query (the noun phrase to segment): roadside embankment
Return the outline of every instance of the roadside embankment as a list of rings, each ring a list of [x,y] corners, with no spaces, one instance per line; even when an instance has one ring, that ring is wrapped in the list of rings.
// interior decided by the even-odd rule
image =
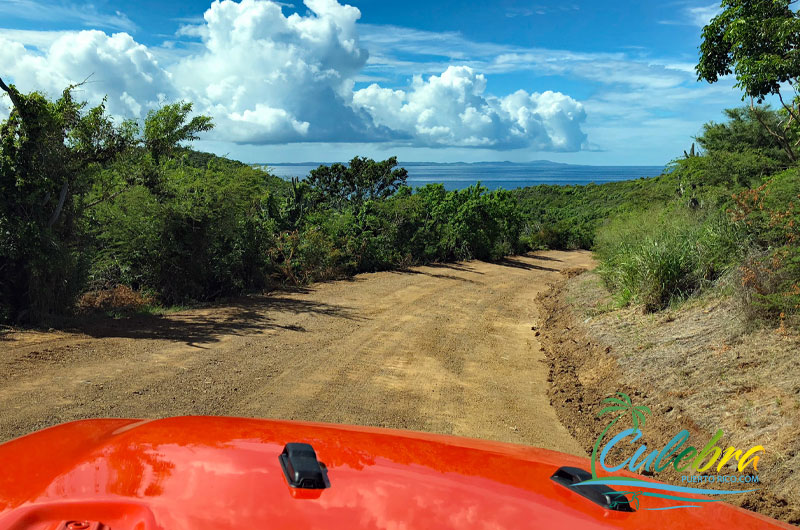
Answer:
[[[597,417],[603,399],[622,391],[630,396],[634,404],[648,406],[652,412],[637,444],[659,449],[684,428],[690,432],[689,444],[701,449],[720,428],[725,433],[718,443],[723,451],[731,445],[744,452],[757,445],[765,447],[758,464],[758,492],[737,496],[729,502],[797,525],[800,521],[800,458],[800,366],[797,362],[800,338],[783,330],[762,329],[749,332],[735,303],[729,298],[711,295],[685,303],[675,309],[647,315],[635,308],[615,309],[610,296],[596,273],[568,270],[539,300],[547,316],[542,320],[541,339],[550,364],[550,398],[559,418],[588,453],[609,420]],[[680,484],[683,473],[670,469],[656,474],[659,480]]]

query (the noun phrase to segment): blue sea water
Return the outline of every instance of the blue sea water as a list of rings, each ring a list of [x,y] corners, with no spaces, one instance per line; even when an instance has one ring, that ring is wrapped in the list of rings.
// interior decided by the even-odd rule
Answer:
[[[664,166],[594,166],[541,163],[525,164],[495,163],[461,164],[432,164],[416,163],[399,165],[406,168],[409,175],[407,183],[413,187],[423,186],[430,183],[443,183],[446,189],[451,190],[465,188],[480,181],[482,185],[490,189],[511,189],[542,184],[579,185],[635,179],[660,175],[664,170]],[[265,164],[274,175],[287,179],[294,177],[305,178],[311,170],[316,168],[321,164],[316,163],[305,165]]]

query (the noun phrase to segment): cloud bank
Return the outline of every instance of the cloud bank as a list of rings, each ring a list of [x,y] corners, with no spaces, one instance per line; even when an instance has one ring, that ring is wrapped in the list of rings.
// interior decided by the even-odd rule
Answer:
[[[127,32],[109,34],[96,30],[46,34],[0,30],[0,74],[8,77],[23,90],[40,89],[54,96],[70,84],[89,79],[80,89],[84,98],[95,103],[107,94],[110,113],[127,117],[142,117],[165,101],[192,100],[197,111],[213,116],[218,127],[213,134],[218,140],[259,145],[299,142],[390,142],[401,145],[506,149],[523,148],[550,151],[578,151],[587,141],[581,127],[587,117],[582,104],[559,92],[529,93],[523,90],[501,97],[486,93],[486,77],[467,66],[448,66],[423,78],[415,74],[409,86],[397,88],[376,84],[354,91],[370,58],[359,39],[359,9],[330,0],[304,0],[308,13],[284,15],[281,3],[265,0],[225,0],[212,3],[200,24],[185,26],[178,33],[191,44],[178,54],[163,47],[151,48],[136,42]]]
[[[486,78],[466,66],[450,66],[440,76],[432,75],[427,80],[415,75],[409,91],[381,88],[377,83],[355,92],[352,98],[356,105],[367,110],[376,123],[407,133],[417,144],[429,146],[479,147],[501,149],[528,147],[543,151],[578,151],[587,138],[579,128],[586,116],[581,104],[563,94],[551,92],[529,94],[522,90],[501,98],[485,94]]]
[[[20,42],[6,39],[0,32],[0,75],[10,74],[10,78],[23,91],[40,90],[52,95],[60,94],[67,86],[84,82],[77,90],[77,94],[94,103],[99,102],[107,93],[109,111],[120,116],[141,117],[144,111],[157,106],[160,101],[174,98],[179,94],[173,84],[171,74],[160,67],[146,47],[137,43],[126,33],[117,33],[109,36],[97,29],[72,33],[68,32],[56,37],[45,51],[41,53],[28,49]]]

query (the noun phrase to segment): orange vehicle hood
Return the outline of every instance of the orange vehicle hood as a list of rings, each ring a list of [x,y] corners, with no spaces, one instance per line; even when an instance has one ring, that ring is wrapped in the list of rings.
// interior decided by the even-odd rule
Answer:
[[[708,503],[701,508],[661,511],[638,510],[630,513],[607,510],[549,479],[560,466],[590,467],[587,459],[528,447],[447,436],[372,428],[252,419],[209,417],[182,417],[157,420],[102,419],[80,421],[53,427],[0,445],[0,529],[64,529],[73,520],[73,528],[128,530],[344,528],[348,529],[507,528],[786,528],[790,526],[722,503]],[[326,467],[331,487],[319,490],[290,489],[278,459],[286,442],[310,443]]]

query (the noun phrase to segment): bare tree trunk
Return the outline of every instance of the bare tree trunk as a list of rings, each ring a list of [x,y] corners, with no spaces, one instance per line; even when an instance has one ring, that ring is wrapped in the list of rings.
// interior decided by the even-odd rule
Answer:
[[[0,88],[8,94],[11,100],[18,112],[22,112],[21,111],[22,104],[17,91],[8,87],[3,81],[0,77]]]
[[[68,181],[65,181],[63,185],[59,196],[59,200],[55,210],[51,216],[48,222],[48,228],[52,227],[58,219],[63,209],[67,194],[68,190]]]
[[[795,119],[796,121],[800,122],[800,117],[798,117],[794,108],[794,104],[791,106],[787,105],[784,101],[782,95],[778,92],[778,96],[781,103],[785,110],[789,113],[790,117]]]
[[[777,139],[781,146],[785,151],[792,162],[798,161],[789,141],[786,139],[785,134],[779,134],[772,130],[761,117],[758,112],[751,96],[750,107],[756,120],[772,135]]]

